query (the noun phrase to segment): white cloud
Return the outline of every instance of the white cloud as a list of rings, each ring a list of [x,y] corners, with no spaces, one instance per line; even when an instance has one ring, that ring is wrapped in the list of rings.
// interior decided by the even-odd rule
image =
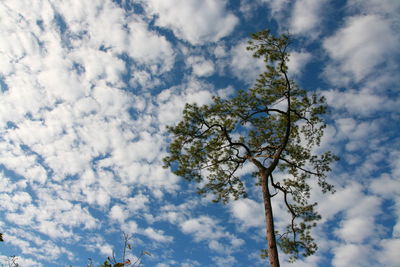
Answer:
[[[208,241],[208,247],[212,250],[222,254],[231,254],[233,250],[241,246],[245,242],[240,239],[226,231],[224,227],[219,226],[215,220],[210,217],[206,216],[202,216],[197,218],[191,218],[180,223],[180,227],[183,233],[189,234],[193,235],[195,242]],[[219,241],[223,239],[227,239],[230,241],[230,245],[224,245]]]
[[[0,192],[3,192],[10,193],[16,190],[16,189],[20,189],[22,190],[26,188],[27,184],[26,180],[13,181],[7,177],[4,173],[5,172],[0,172]]]
[[[382,266],[393,267],[397,267],[400,261],[400,255],[398,252],[400,249],[400,239],[383,239],[385,240],[381,240],[380,244],[382,248],[382,251],[379,251],[378,255],[378,259],[382,265]]]
[[[38,158],[37,156],[25,153],[21,147],[16,145],[11,142],[1,142],[0,145],[1,150],[0,157],[0,161],[7,169],[12,170],[17,174],[26,177],[29,183],[36,182],[42,184],[47,180],[47,174],[45,169],[41,166],[36,163]]]
[[[74,36],[84,36],[84,38],[71,38],[72,44],[84,53],[93,52],[84,46],[88,44],[92,47],[98,48],[102,47],[109,52],[105,52],[114,56],[123,53],[127,54],[140,64],[149,65],[152,72],[157,73],[170,70],[174,62],[174,52],[169,42],[164,37],[153,31],[149,30],[147,24],[137,15],[127,16],[125,11],[110,1],[92,1],[90,3],[71,3],[65,1],[58,4],[58,9],[63,10],[63,17],[68,27],[69,35]],[[107,67],[111,70],[116,69],[108,64],[96,64],[94,59],[92,67]],[[97,55],[97,60],[102,59],[105,55],[101,57]],[[77,58],[88,58],[86,56]],[[97,53],[102,53],[98,50]]]
[[[370,185],[370,189],[376,194],[379,194],[380,197],[388,199],[391,199],[399,195],[399,193],[397,189],[400,188],[400,181],[399,177],[395,177],[390,175],[386,173],[384,173],[378,178],[373,180]]]
[[[210,239],[217,239],[221,237],[222,233],[220,232],[215,233],[216,222],[211,218],[209,217],[203,216],[196,219],[191,219],[187,220],[182,223],[181,224],[181,228],[183,232],[193,234],[197,242]]]
[[[234,47],[232,48],[231,55],[231,61],[229,65],[234,75],[238,78],[252,85],[255,81],[258,76],[264,69],[264,65],[263,61],[259,59],[255,59],[250,52],[246,50],[247,45],[246,41],[242,41]]]
[[[355,183],[350,184],[343,188],[336,188],[337,192],[333,195],[323,196],[325,198],[323,202],[322,200],[317,207],[318,211],[321,213],[323,221],[330,220],[334,216],[339,213],[349,209],[353,207],[353,203],[359,203],[360,199],[363,197],[361,192],[363,188],[359,184]]]
[[[252,227],[259,227],[264,226],[265,219],[264,212],[264,208],[262,203],[258,203],[251,199],[240,199],[232,202],[230,206],[230,210],[234,217],[239,220],[242,226],[247,227],[245,228]]]
[[[31,227],[31,228],[55,238],[63,237],[64,238],[73,236],[72,228],[81,226],[85,229],[93,229],[98,227],[98,221],[89,212],[86,208],[82,208],[80,204],[73,204],[66,200],[52,196],[46,189],[42,189],[41,192],[37,192],[38,201],[32,202],[30,196],[23,195],[23,200],[20,195],[13,196],[15,202],[18,198],[20,203],[22,200],[24,205],[18,209],[9,210],[6,216],[7,220],[18,225],[25,225]]]
[[[344,143],[346,151],[355,151],[362,148],[367,150],[367,148],[371,149],[370,153],[379,149],[375,146],[380,142],[379,133],[382,124],[383,124],[382,120],[377,119],[373,120],[356,120],[351,117],[345,117],[336,119],[335,124],[337,131],[335,137],[335,142],[342,141],[347,141]],[[350,154],[346,154],[346,156],[353,156]]]
[[[202,77],[206,77],[212,75],[214,72],[214,65],[212,61],[211,60],[207,60],[203,57],[197,56],[192,56],[187,59],[188,66],[189,65],[192,69],[193,73],[197,76]]]
[[[150,69],[155,70],[152,72],[162,72],[171,70],[174,63],[174,53],[170,43],[166,39],[165,37],[158,34],[154,32],[149,31],[146,24],[142,21],[132,21],[129,25],[130,30],[134,33],[129,35],[129,45],[128,52],[134,59],[143,64],[150,65]],[[160,67],[154,69],[152,64],[159,64]]]
[[[110,217],[115,220],[121,223],[125,222],[124,221],[127,217],[127,213],[122,207],[118,205],[115,205],[111,208],[110,213]]]
[[[191,77],[187,82],[178,87],[173,87],[165,90],[158,95],[156,100],[157,104],[155,112],[157,113],[158,122],[161,129],[168,125],[172,125],[180,120],[185,103],[196,103],[201,106],[202,105],[207,104],[211,101],[212,95],[210,91],[214,89],[214,87],[193,77]]]
[[[213,54],[214,52],[215,57],[220,58],[226,57],[227,55],[227,50],[226,52],[227,48],[223,45],[220,44],[218,45],[214,48]]]
[[[154,230],[154,229],[150,227],[145,229],[144,228],[143,234],[152,239],[158,242],[172,242],[173,238],[172,236],[168,236],[164,234],[164,231],[160,230]]]
[[[32,259],[18,256],[17,255],[14,259],[16,264],[17,262],[18,266],[36,267],[40,267],[44,266],[40,263]],[[0,263],[5,264],[7,264],[7,266],[14,266],[12,263],[13,258],[5,256],[0,256]]]
[[[288,63],[287,64],[289,69],[289,73],[293,75],[298,75],[302,73],[305,67],[310,60],[311,60],[312,56],[310,53],[306,52],[291,52],[290,55],[290,59]]]
[[[102,255],[109,256],[113,254],[114,248],[109,244],[105,241],[104,237],[98,234],[95,234],[89,239],[84,240],[83,242],[83,246],[89,251],[93,251],[98,250]]]
[[[136,234],[139,230],[138,224],[134,221],[128,221],[128,222],[121,225],[121,229],[127,234],[129,235]],[[141,229],[140,231],[142,231]]]
[[[72,52],[70,56],[74,63],[81,64],[84,69],[84,73],[80,75],[86,82],[99,84],[99,81],[105,79],[109,83],[120,86],[122,85],[121,78],[122,73],[125,72],[125,65],[123,61],[111,53],[93,49],[94,48],[88,49],[82,48]],[[81,91],[81,97],[86,96],[89,92],[90,87],[80,85],[73,89]],[[52,79],[53,83],[48,83],[48,88],[54,88],[57,79],[53,76]],[[51,75],[51,73],[45,72],[44,76],[42,80],[43,81]],[[66,68],[70,68],[73,67],[68,65],[58,71],[65,72]],[[66,100],[75,100],[71,98]],[[57,92],[62,93],[62,91],[55,91]],[[54,96],[58,98],[58,95]],[[61,75],[62,77],[66,75]],[[71,66],[72,62],[70,62]]]
[[[359,13],[366,13],[375,14],[386,17],[394,21],[399,21],[398,13],[400,10],[400,3],[396,0],[383,1],[377,0],[356,0],[349,2],[347,2],[346,7],[350,12]]]
[[[213,93],[223,96],[229,95],[233,89],[229,86],[221,90],[199,78],[224,73],[229,66],[236,77],[251,84],[264,67],[263,63],[254,60],[244,48],[246,44],[242,42],[230,49],[227,43],[221,42],[204,47],[185,47],[169,33],[168,28],[179,38],[199,45],[219,41],[230,34],[239,21],[227,7],[235,6],[227,1],[207,0],[147,1],[144,15],[125,10],[113,1],[10,1],[0,2],[1,30],[4,36],[0,41],[0,76],[9,89],[0,93],[0,163],[4,171],[0,172],[0,187],[1,229],[7,229],[8,241],[36,260],[59,262],[60,258],[76,259],[69,248],[79,243],[83,248],[110,256],[114,248],[105,241],[117,227],[128,233],[142,234],[157,246],[172,246],[174,233],[146,225],[166,222],[204,245],[205,248],[225,256],[213,259],[224,266],[236,264],[232,254],[242,248],[245,241],[231,233],[232,222],[239,222],[239,231],[251,227],[261,228],[260,240],[264,237],[262,205],[249,198],[230,204],[231,220],[225,224],[199,212],[208,199],[187,201],[186,187],[179,185],[180,179],[160,166],[167,147],[164,132],[165,127],[178,121],[185,102],[208,104]],[[386,145],[379,143],[380,132],[386,121],[378,119],[360,120],[352,115],[369,116],[379,110],[390,111],[398,105],[379,91],[386,77],[372,75],[370,71],[389,62],[386,53],[395,51],[393,43],[396,37],[385,38],[385,34],[394,33],[392,10],[395,2],[356,1],[360,9],[373,9],[375,13],[363,17],[353,14],[334,35],[323,41],[331,60],[327,72],[330,79],[347,77],[342,73],[347,70],[348,78],[373,76],[363,88],[345,91],[333,90],[327,92],[328,102],[343,113],[335,113],[335,125],[330,128],[332,138],[344,148],[344,157],[350,165],[360,164],[353,173],[335,175],[338,192],[321,200],[319,208],[325,222],[332,219],[336,223],[332,232],[340,239],[333,251],[336,265],[342,266],[354,260],[345,248],[363,257],[370,250],[361,243],[372,241],[378,245],[383,257],[376,257],[382,265],[395,266],[400,228],[400,202],[396,191],[400,166],[397,153],[387,153]],[[292,22],[300,34],[308,34],[319,28],[311,22],[322,17],[317,2],[297,1]],[[394,201],[394,227],[385,229],[394,239],[376,240],[383,225],[377,225],[382,199]],[[193,72],[179,80],[168,76],[175,65],[179,48]],[[292,53],[289,67],[293,74],[300,74],[311,57],[306,51]],[[268,3],[273,12],[291,13],[289,1],[260,1],[256,4]],[[382,162],[390,162],[390,170],[369,185],[371,171]],[[278,228],[285,224],[288,215],[280,204],[274,203]],[[300,264],[315,267],[319,258],[310,258]],[[363,185],[354,183],[342,184],[365,174]],[[320,239],[324,251],[332,247],[331,241]],[[56,15],[65,22],[65,31],[61,31]],[[173,205],[167,201],[168,196],[181,203]],[[215,63],[209,60],[207,52],[218,58]],[[252,170],[247,165],[240,173],[247,174]],[[302,3],[310,8],[306,10],[297,9]],[[104,238],[93,233],[101,228]],[[174,266],[177,262],[169,260],[164,264]],[[159,258],[168,258],[169,249]],[[38,236],[58,241],[41,240]],[[373,59],[364,59],[369,52]]]
[[[332,249],[334,256],[332,262],[333,266],[367,266],[376,265],[376,255],[380,255],[375,249],[366,244],[376,243],[380,233],[382,225],[377,224],[377,219],[381,214],[382,199],[366,194],[361,184],[355,183],[351,183],[342,188],[336,187],[337,192],[333,195],[323,196],[317,201],[320,204],[316,207],[322,216],[322,220],[319,225],[325,225],[321,230],[326,232],[329,226],[325,224],[333,219],[337,222],[333,229],[334,234],[340,238],[340,242],[328,241],[317,241],[321,246],[323,250]]]
[[[23,204],[30,203],[32,200],[31,196],[26,192],[17,192],[19,193],[14,193],[13,198],[12,196],[12,201],[15,203],[19,204]]]
[[[346,21],[345,25],[341,28],[332,36],[325,39],[323,45],[332,60],[328,65],[325,71],[325,75],[333,82],[340,83],[346,83],[350,81],[358,82],[370,75],[376,68],[390,59],[393,55],[398,53],[397,48],[398,40],[397,35],[393,32],[389,21],[377,15],[364,15],[351,17]],[[385,42],[380,41],[385,39]]]
[[[237,262],[237,260],[232,256],[229,256],[225,257],[214,257],[212,258],[216,265],[219,266],[224,266],[228,267],[231,266],[235,266]]]
[[[322,253],[317,253],[315,254],[302,259],[298,259],[294,264],[289,262],[288,261],[288,256],[282,253],[279,255],[281,258],[281,262],[282,262],[281,266],[286,267],[290,267],[294,265],[295,263],[296,267],[317,267],[321,266],[321,261],[322,257],[320,255],[316,255],[316,254],[320,254]],[[321,247],[319,245],[319,250],[317,251],[321,251]]]
[[[145,89],[150,89],[160,85],[161,84],[161,80],[160,79],[153,76],[150,71],[138,70],[134,70],[131,74],[131,79],[129,80],[129,84],[135,89],[139,87],[139,86]]]
[[[127,35],[123,27],[125,20],[125,16],[124,11],[111,1],[102,1],[96,0],[88,2],[65,1],[57,2],[53,4],[57,12],[60,12],[67,27],[67,34],[78,37],[79,36],[84,36],[83,41],[78,38],[72,38],[72,43],[76,46],[84,45],[88,40],[91,45],[98,48],[102,46],[109,48],[118,53],[123,51],[127,41],[126,39]],[[44,21],[45,25],[49,23],[48,21]]]
[[[392,109],[396,103],[389,99],[384,96],[377,95],[369,90],[360,90],[362,91],[350,90],[343,91],[331,89],[333,90],[324,91],[323,94],[327,99],[327,103],[337,109],[344,109],[353,114],[368,115],[378,111],[384,111]]]
[[[156,25],[163,27],[170,28],[177,37],[188,41],[192,44],[201,44],[207,42],[214,42],[230,34],[239,20],[231,13],[226,10],[226,1],[216,0],[151,0],[149,1],[145,1],[147,12],[156,15]]]
[[[269,6],[271,10],[272,15],[279,17],[281,15],[280,13],[287,8],[288,8],[288,4],[290,3],[290,0],[258,0],[258,2],[263,3],[267,3]]]
[[[197,261],[191,260],[186,260],[186,262],[183,262],[181,265],[181,267],[197,267],[202,265]]]
[[[71,261],[73,257],[71,252],[53,242],[54,241],[41,239],[37,234],[35,235],[22,229],[16,228],[10,228],[12,229],[7,229],[6,234],[7,238],[6,242],[20,248],[24,253],[24,255],[31,255],[36,259],[34,260],[51,262],[55,260],[62,255],[67,256]]]
[[[326,0],[320,1],[322,0],[299,0],[295,2],[292,13],[291,24],[291,30],[296,34],[315,35],[317,34],[317,30],[321,27],[322,13],[325,9],[327,4]]]
[[[372,253],[371,249],[367,246],[350,244],[339,246],[333,249],[334,257],[332,262],[334,267],[345,267],[349,266],[360,267],[365,267],[370,266],[374,264],[374,262],[371,258]]]
[[[349,219],[342,221],[340,230],[339,228],[336,233],[341,239],[350,242],[355,242],[359,243],[363,242],[371,236],[372,236],[375,231],[375,227],[374,223],[373,218],[359,217],[350,217]]]
[[[135,196],[127,199],[126,204],[127,202],[127,207],[130,211],[143,213],[143,212],[147,210],[147,204],[148,204],[150,200],[149,200],[148,196],[141,194],[139,194]]]

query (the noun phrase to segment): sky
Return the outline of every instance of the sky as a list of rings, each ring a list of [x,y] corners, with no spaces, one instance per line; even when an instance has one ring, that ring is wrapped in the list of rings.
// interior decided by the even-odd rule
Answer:
[[[132,236],[132,250],[127,257],[134,260],[143,249],[153,255],[144,257],[144,266],[166,267],[227,266],[267,266],[259,256],[260,250],[266,247],[263,211],[260,190],[248,176],[253,167],[245,166],[241,171],[248,193],[248,198],[230,202],[226,205],[211,203],[212,196],[201,197],[196,194],[196,185],[183,180],[162,167],[162,158],[166,156],[170,139],[165,128],[179,121],[185,103],[208,104],[214,94],[227,98],[237,90],[251,87],[264,65],[245,50],[250,34],[268,28],[275,34],[290,33],[293,38],[288,73],[302,88],[325,96],[330,109],[321,151],[331,150],[342,159],[333,166],[328,178],[335,187],[337,193],[324,195],[314,184],[311,199],[319,203],[317,209],[323,217],[313,232],[319,247],[317,254],[292,264],[287,263],[288,257],[281,253],[282,266],[335,267],[383,266],[392,267],[400,266],[400,102],[399,94],[400,74],[400,0],[296,0],[62,0],[2,0],[0,6],[0,230],[6,241],[0,244],[0,260],[18,254],[20,266],[85,266],[89,257],[98,264],[112,254],[121,255],[122,232]],[[278,230],[287,224],[288,214],[278,196],[273,204]]]

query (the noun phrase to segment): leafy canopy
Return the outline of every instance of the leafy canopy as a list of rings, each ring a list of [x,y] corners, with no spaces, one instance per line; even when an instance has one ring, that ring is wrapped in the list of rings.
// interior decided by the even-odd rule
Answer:
[[[214,96],[210,105],[186,104],[181,121],[177,125],[167,128],[172,135],[172,141],[169,148],[169,155],[164,158],[165,167],[172,167],[174,173],[190,181],[198,182],[198,192],[202,194],[211,193],[215,195],[214,202],[225,202],[247,196],[245,182],[250,176],[239,177],[238,172],[247,162],[255,164],[258,171],[253,174],[255,184],[260,184],[260,170],[267,173],[269,181],[276,193],[282,193],[288,211],[292,216],[285,233],[280,235],[279,243],[283,251],[292,255],[292,259],[296,259],[300,251],[305,257],[312,254],[318,249],[310,234],[310,229],[320,217],[314,210],[316,203],[309,203],[310,187],[308,180],[312,177],[316,177],[323,192],[332,191],[332,186],[326,182],[326,174],[330,169],[330,163],[337,158],[330,152],[314,154],[315,147],[319,146],[325,126],[321,116],[327,112],[324,98],[301,89],[296,84],[288,75],[289,54],[287,50],[290,43],[289,35],[275,37],[267,30],[253,35],[247,49],[254,52],[254,57],[264,59],[265,71],[260,74],[254,86],[247,90],[239,90],[233,97],[226,99]],[[281,180],[274,180],[272,174],[275,169],[284,174],[285,178]],[[295,222],[300,219],[300,223]]]

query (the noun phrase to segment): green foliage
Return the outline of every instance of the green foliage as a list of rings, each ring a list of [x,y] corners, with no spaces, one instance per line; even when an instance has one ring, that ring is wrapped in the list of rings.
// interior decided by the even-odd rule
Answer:
[[[123,238],[124,244],[122,254],[122,258],[121,260],[117,260],[114,253],[113,253],[112,257],[108,257],[100,267],[136,267],[141,265],[143,256],[148,255],[146,256],[151,256],[151,253],[147,251],[142,251],[135,261],[132,262],[130,259],[126,259],[126,250],[132,250],[132,245],[129,241],[133,238],[132,237],[123,232]],[[91,258],[90,260],[90,264],[89,262],[88,267],[92,267]]]
[[[314,209],[317,203],[308,203],[311,189],[308,180],[315,176],[323,192],[333,191],[333,187],[326,180],[326,173],[330,171],[330,164],[337,159],[331,152],[315,154],[315,147],[319,146],[325,127],[322,117],[327,110],[324,98],[301,89],[288,77],[288,68],[289,54],[287,50],[290,43],[290,36],[273,37],[268,30],[253,34],[247,49],[254,53],[254,57],[263,59],[265,63],[265,72],[261,73],[254,86],[247,90],[240,90],[231,98],[225,99],[215,96],[211,104],[207,105],[186,104],[181,121],[177,125],[167,128],[172,135],[172,141],[169,148],[169,155],[164,158],[165,167],[171,167],[174,173],[190,181],[199,183],[198,193],[203,194],[212,193],[215,197],[214,201],[226,203],[230,200],[246,196],[244,177],[237,176],[237,171],[248,162],[253,163],[257,168],[253,182],[260,185],[260,173],[266,173],[270,184],[275,191],[282,194],[288,211],[292,216],[292,221],[288,224],[287,231],[280,235],[278,242],[284,252],[291,254],[293,261],[300,255],[308,256],[314,253],[317,247],[311,235],[311,229],[320,218]],[[276,169],[285,174],[285,178],[275,182],[272,174]]]
[[[129,266],[131,262],[129,261],[123,262],[125,263],[119,262],[121,263],[115,262],[117,263],[112,263],[111,259],[109,258],[101,265],[99,266],[102,267],[120,267]]]
[[[112,265],[109,261],[108,259],[101,265],[99,266],[102,267],[112,267]]]

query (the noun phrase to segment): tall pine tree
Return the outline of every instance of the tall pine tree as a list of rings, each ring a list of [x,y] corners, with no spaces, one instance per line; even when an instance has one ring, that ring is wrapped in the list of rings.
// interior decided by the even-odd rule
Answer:
[[[255,57],[264,59],[265,71],[260,74],[254,86],[247,90],[239,91],[232,98],[226,99],[213,96],[213,103],[209,105],[186,104],[181,121],[177,125],[167,128],[172,135],[172,141],[169,148],[169,155],[164,158],[165,167],[172,167],[174,173],[190,181],[194,181],[202,185],[197,189],[200,194],[213,193],[216,197],[214,202],[224,202],[246,196],[244,177],[237,176],[237,171],[247,162],[253,163],[257,170],[254,174],[253,182],[261,186],[266,218],[266,235],[268,242],[267,254],[269,258],[270,266],[279,266],[277,245],[294,260],[300,256],[308,256],[316,252],[317,246],[311,235],[311,229],[321,217],[315,210],[316,203],[309,203],[310,191],[309,179],[316,178],[323,192],[333,191],[332,186],[326,182],[326,175],[330,170],[330,165],[336,158],[332,153],[314,154],[315,147],[319,145],[325,126],[321,116],[327,111],[324,98],[300,89],[289,76],[288,67],[290,38],[285,35],[275,37],[266,30],[252,35],[252,39],[249,43],[248,50],[253,51]],[[274,227],[274,217],[271,202],[275,194],[282,194],[284,203],[291,217],[285,232],[279,234]],[[274,178],[273,174],[278,171],[284,174],[282,179]]]

